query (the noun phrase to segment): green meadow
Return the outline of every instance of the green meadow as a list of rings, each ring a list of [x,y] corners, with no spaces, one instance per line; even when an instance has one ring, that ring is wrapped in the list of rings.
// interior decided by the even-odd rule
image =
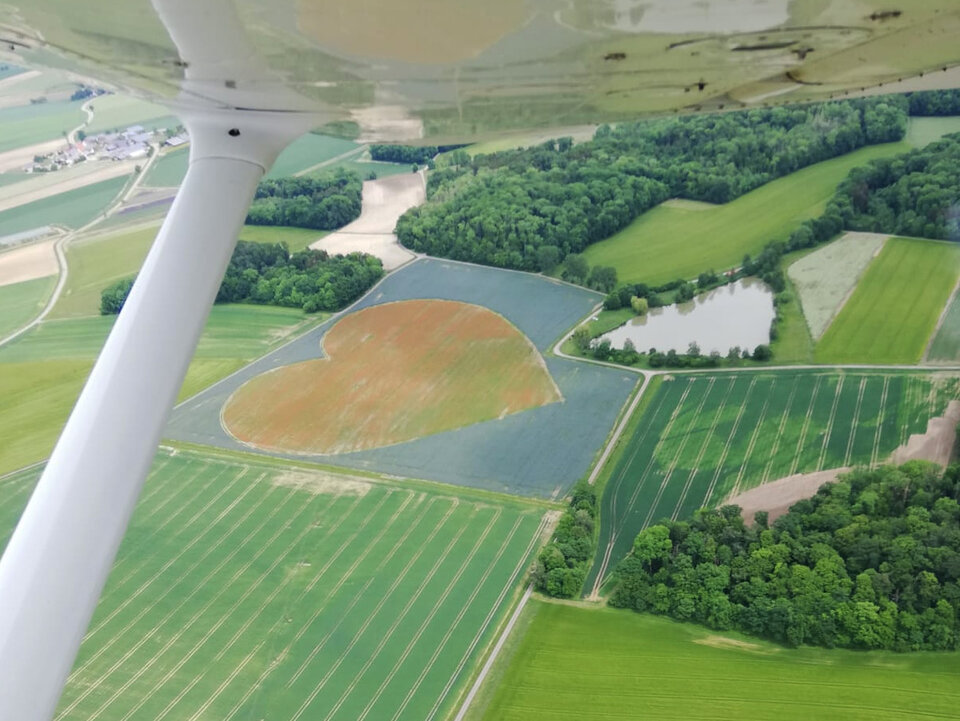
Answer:
[[[46,103],[0,108],[0,153],[64,137],[64,133],[80,125],[85,118],[80,101],[55,101]]]
[[[770,182],[727,204],[716,206],[700,203],[669,201],[641,215],[626,228],[610,238],[588,247],[584,254],[590,264],[616,267],[620,282],[644,282],[655,285],[679,278],[691,278],[708,269],[722,270],[739,265],[745,254],[757,254],[770,240],[785,239],[803,220],[820,216],[836,187],[852,168],[863,165],[876,158],[885,157],[908,151],[910,146],[902,142],[868,147],[800,170],[790,175]]]
[[[917,363],[921,358],[960,275],[960,249],[955,244],[938,241],[891,238],[867,268],[853,293],[816,345],[814,358],[821,363]]]
[[[493,721],[554,721],[558,719],[654,719],[662,721],[753,719],[760,721],[808,721],[815,718],[836,721],[899,721],[903,719],[956,719],[960,693],[960,654],[931,652],[904,654],[814,649],[788,649],[733,633],[723,633],[650,615],[606,608],[565,605],[532,600],[520,621],[524,631],[488,680],[486,696],[467,719]]]
[[[102,214],[118,195],[126,184],[128,177],[119,177],[75,189],[0,212],[0,236],[16,233],[48,225],[60,225],[77,230]]]
[[[42,311],[57,282],[57,275],[26,281],[0,287],[0,307],[3,311],[0,315],[0,338],[6,337],[31,321]]]

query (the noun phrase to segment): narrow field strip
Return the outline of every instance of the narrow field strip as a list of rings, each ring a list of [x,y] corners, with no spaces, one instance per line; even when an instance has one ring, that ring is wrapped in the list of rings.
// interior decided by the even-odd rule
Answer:
[[[748,461],[752,456],[761,430],[763,425],[776,382],[775,377],[771,383],[768,391],[764,396],[764,401],[762,405],[758,419],[751,434],[744,457],[739,469],[730,495],[734,496],[739,493]]]
[[[757,383],[757,378],[755,375],[751,380],[732,427],[726,443],[717,464],[716,469],[704,496],[704,501],[703,505],[707,505],[712,497],[717,484],[724,469],[726,460],[729,454],[738,431],[740,424],[750,400],[752,393]]]
[[[883,385],[881,394],[879,415],[876,424],[876,430],[874,436],[870,465],[875,466],[878,464],[879,450],[881,439],[881,435],[885,418],[887,401],[890,382],[890,376],[885,376],[883,380]]]
[[[818,376],[815,383],[804,419],[800,434],[794,454],[794,458],[790,471],[787,475],[796,475],[800,461],[802,451],[805,446],[806,439],[812,421],[814,408],[822,382],[823,376]]]
[[[857,399],[851,424],[844,459],[842,465],[849,466],[853,447],[860,421],[860,414],[862,406],[864,394],[867,383],[867,377],[863,377],[860,382]]]
[[[771,479],[771,471],[777,455],[792,408],[799,382],[799,376],[795,376],[791,388],[772,446],[769,457],[761,478],[759,483],[765,483]]]
[[[840,376],[836,387],[835,394],[826,428],[823,435],[823,440],[817,466],[815,470],[823,470],[827,447],[832,433],[840,398],[844,383],[845,376]]]

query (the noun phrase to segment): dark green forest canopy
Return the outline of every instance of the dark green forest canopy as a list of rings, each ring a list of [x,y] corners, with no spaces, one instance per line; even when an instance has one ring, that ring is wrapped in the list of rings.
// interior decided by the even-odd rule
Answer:
[[[254,200],[249,210],[246,223],[254,225],[281,225],[323,230],[331,230],[340,228],[358,217],[361,211],[362,183],[358,174],[341,168],[331,173],[316,176],[290,177],[263,180],[258,185]]]
[[[594,140],[576,145],[567,137],[525,149],[468,158],[464,152],[452,153],[430,174],[427,204],[407,212],[396,224],[401,243],[418,252],[491,265],[526,270],[543,270],[544,257],[559,262],[618,231],[644,212],[671,196],[723,204],[769,181],[806,166],[872,144],[902,139],[907,125],[907,98],[892,97],[654,121],[599,128]]]
[[[375,161],[424,164],[438,153],[438,146],[423,146],[419,147],[388,144],[374,144],[370,146],[371,159]]]
[[[383,276],[382,262],[376,257],[359,253],[331,256],[324,251],[307,249],[291,255],[284,243],[269,244],[239,241],[230,262],[216,299],[217,303],[249,303],[301,308],[307,312],[339,310],[358,298]],[[105,289],[101,296],[101,314],[119,313],[132,286],[133,279],[124,279]]]
[[[611,605],[666,615],[721,630],[735,629],[793,646],[801,644],[867,649],[918,650],[951,650],[959,648],[958,613],[960,602],[960,466],[951,466],[944,472],[932,464],[916,461],[901,466],[854,471],[821,488],[812,499],[799,502],[769,528],[762,513],[753,527],[745,526],[737,506],[701,511],[688,521],[663,521],[642,531],[636,538],[631,555],[619,565]]]
[[[558,522],[551,541],[539,552],[532,575],[532,581],[537,590],[551,596],[563,598],[574,598],[580,594],[590,562],[594,556],[595,546],[595,528],[597,513],[597,500],[595,486],[581,480],[572,490],[570,503]]]

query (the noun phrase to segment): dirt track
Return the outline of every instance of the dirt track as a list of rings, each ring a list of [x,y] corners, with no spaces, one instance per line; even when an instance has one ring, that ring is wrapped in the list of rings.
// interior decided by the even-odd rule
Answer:
[[[56,274],[59,269],[54,248],[55,240],[53,239],[11,250],[0,254],[0,286],[3,286],[44,277]]]
[[[312,244],[311,248],[325,250],[332,254],[344,254],[357,251],[372,254],[381,259],[386,270],[391,270],[411,260],[415,255],[400,245],[393,232],[398,218],[408,209],[422,204],[425,200],[425,183],[422,173],[410,173],[364,182],[363,187],[361,215],[352,223]]]

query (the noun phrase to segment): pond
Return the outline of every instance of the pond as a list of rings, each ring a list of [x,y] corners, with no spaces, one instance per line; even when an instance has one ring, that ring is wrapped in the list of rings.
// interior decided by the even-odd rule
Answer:
[[[610,340],[613,347],[620,349],[629,338],[639,352],[646,352],[652,347],[663,353],[671,349],[685,354],[691,342],[696,342],[702,353],[707,354],[715,350],[725,355],[731,347],[738,346],[752,351],[757,345],[769,343],[769,330],[775,314],[772,293],[766,284],[754,278],[746,278],[698,296],[690,302],[653,309],[646,316],[638,317],[600,337]]]

